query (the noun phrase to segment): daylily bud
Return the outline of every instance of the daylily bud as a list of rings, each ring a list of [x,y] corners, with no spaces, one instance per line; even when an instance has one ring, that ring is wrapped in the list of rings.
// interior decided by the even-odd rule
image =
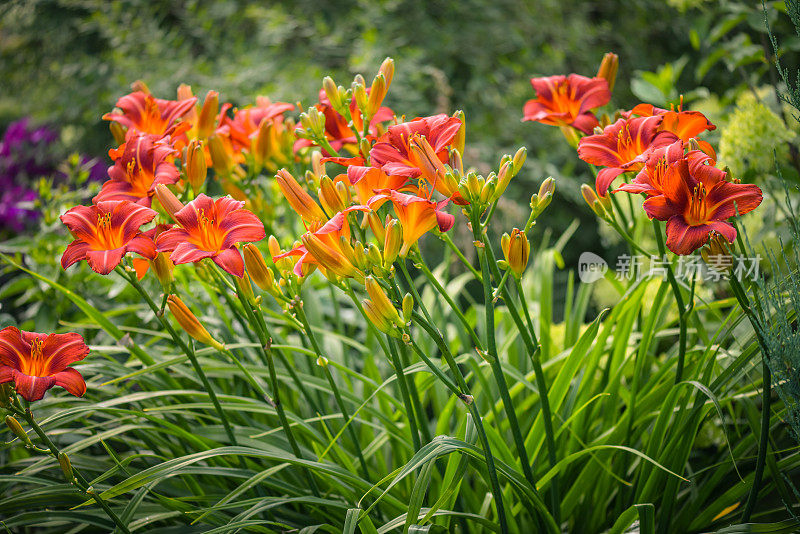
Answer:
[[[363,271],[367,271],[369,267],[370,262],[368,258],[366,249],[364,248],[363,244],[357,241],[353,247],[354,257],[354,264],[359,270]],[[377,257],[380,259],[380,256]]]
[[[343,109],[343,99],[338,87],[330,76],[326,76],[323,80],[323,88],[334,110],[338,111]]]
[[[165,184],[158,184],[156,187],[156,196],[164,209],[174,220],[174,214],[181,209],[185,206],[180,201],[169,189]]]
[[[605,54],[603,58],[597,73],[597,77],[600,77],[606,79],[608,83],[608,90],[613,91],[618,70],[619,64],[619,60],[616,54],[610,52]]]
[[[540,215],[550,203],[552,199],[555,186],[555,180],[551,177],[544,180],[539,189],[539,193],[532,195],[530,206],[532,211],[531,218],[534,219]]]
[[[386,226],[383,255],[383,264],[387,269],[397,258],[402,245],[402,228],[399,220],[393,219],[392,218]]]
[[[513,164],[514,174],[516,175],[524,164],[526,160],[527,156],[527,151],[525,147],[520,147],[513,157]]]
[[[368,299],[364,299],[362,302],[364,312],[369,321],[380,331],[394,337],[399,337],[400,334],[390,320],[383,316],[374,303]]]
[[[513,175],[512,170],[513,162],[507,161],[500,169],[497,176],[497,183],[492,200],[493,201],[498,199],[505,191],[510,182]]]
[[[466,180],[468,195],[466,198],[471,202],[479,199],[482,190],[483,184],[475,172],[471,172],[466,175]]]
[[[236,282],[238,293],[250,303],[253,304],[255,303],[256,299],[249,275],[245,272],[241,278],[236,280]]]
[[[213,132],[217,116],[219,112],[219,93],[215,91],[209,91],[206,96],[202,107],[198,117],[197,129],[199,138],[207,138]]]
[[[318,177],[326,174],[325,168],[325,164],[321,161],[323,157],[322,153],[319,151],[313,151],[311,157],[311,161],[313,174]]]
[[[194,97],[193,93],[190,85],[182,83],[177,87],[177,97],[179,101],[186,100]]]
[[[319,206],[311,197],[298,183],[286,169],[280,169],[276,176],[277,183],[291,207],[304,219],[309,222],[316,220],[326,220],[325,214]]]
[[[460,151],[454,148],[450,151],[449,158],[449,163],[454,172],[457,172],[459,177],[464,174],[463,167],[462,156]]]
[[[174,264],[169,257],[169,253],[159,252],[151,262],[151,266],[159,281],[164,289],[168,291],[174,279],[173,274]]]
[[[365,114],[367,119],[371,119],[377,112],[386,95],[388,87],[385,76],[379,73],[374,79],[367,99],[366,112]]]
[[[404,323],[407,324],[411,321],[412,317],[414,302],[412,295],[410,293],[406,293],[403,298],[402,303],[402,310]]]
[[[277,140],[273,133],[273,128],[274,122],[271,120],[263,119],[259,125],[257,134],[255,138],[252,142],[252,150],[255,160],[258,165],[262,165],[269,160],[270,156],[277,148]]]
[[[135,80],[131,85],[132,91],[137,92],[142,92],[148,95],[152,94],[146,83],[142,80]]]
[[[303,244],[311,255],[316,259],[319,265],[339,276],[346,277],[350,277],[356,275],[356,269],[348,259],[341,251],[331,247],[314,234],[309,232],[303,235],[301,239]]]
[[[526,235],[517,228],[514,228],[510,234],[504,233],[501,239],[501,248],[509,267],[518,279],[524,271],[527,265],[530,253],[530,244]]]
[[[385,320],[391,323],[397,324],[401,324],[401,318],[396,309],[378,282],[373,277],[365,277],[365,283],[366,289],[371,301],[374,305],[376,310],[381,316]]]
[[[364,83],[355,83],[353,86],[353,92],[357,107],[364,113],[366,112],[368,98]]]
[[[118,122],[112,120],[109,124],[109,128],[113,137],[115,141],[118,145],[124,144],[125,140],[127,129]]]
[[[308,110],[300,115],[301,126],[306,130],[307,133],[313,137],[319,138],[324,137],[325,131],[325,116],[314,106],[308,108]]]
[[[274,276],[272,272],[268,267],[261,253],[257,247],[251,243],[244,244],[243,251],[244,261],[248,273],[257,286],[263,290],[268,291],[274,287]]]
[[[585,200],[594,213],[599,217],[605,220],[609,220],[610,216],[600,199],[596,194],[594,188],[586,184],[582,184],[581,188],[581,192]]]
[[[346,208],[345,202],[340,196],[332,180],[327,176],[322,176],[320,179],[319,198],[320,204],[330,217],[343,210]]]
[[[491,179],[487,180],[481,191],[479,203],[488,203],[492,199],[496,198],[495,195],[496,187],[497,183],[495,177],[491,177]]]
[[[379,217],[376,212],[372,211],[367,214],[367,221],[374,235],[379,242],[384,241],[385,237],[385,228]]]
[[[712,234],[706,245],[702,248],[700,252],[703,259],[710,269],[719,273],[728,272],[733,268],[733,259],[731,254],[730,245],[724,237],[716,232],[712,232]]]
[[[214,134],[208,138],[208,146],[214,170],[221,176],[226,177],[230,175],[234,164],[231,156],[226,149],[222,141],[218,135]]]
[[[362,138],[359,144],[359,150],[363,157],[367,158],[372,147],[370,141],[366,138]]]
[[[58,461],[62,471],[64,475],[68,482],[72,483],[74,476],[72,466],[68,456],[64,452],[59,452],[58,457]]]
[[[167,300],[167,303],[171,312],[183,330],[187,332],[194,339],[202,343],[213,347],[219,350],[223,349],[223,345],[214,339],[198,319],[178,296],[174,295],[170,295]]]
[[[7,415],[5,418],[5,422],[9,429],[27,446],[33,446],[33,444],[29,437],[22,427],[20,423],[11,415]]]
[[[465,149],[465,131],[466,127],[465,114],[463,110],[457,110],[453,116],[461,121],[461,124],[452,142],[453,148],[457,150],[461,154],[463,154]]]
[[[370,243],[367,249],[367,258],[372,266],[381,266],[383,262],[382,256],[378,247],[375,243]]]
[[[388,88],[391,84],[393,79],[394,73],[394,60],[390,57],[386,57],[382,63],[379,69],[379,74],[382,74],[385,78],[386,87]]]
[[[281,254],[281,248],[276,237],[274,235],[270,235],[268,239],[268,249],[272,257],[276,256]]]
[[[352,201],[351,191],[347,184],[346,179],[346,175],[340,175],[345,177],[345,180],[339,180],[335,182],[335,186],[337,193],[344,203],[345,207],[350,205]]]
[[[186,177],[196,195],[204,183],[207,175],[207,167],[204,150],[201,142],[195,139],[190,142],[186,150]]]

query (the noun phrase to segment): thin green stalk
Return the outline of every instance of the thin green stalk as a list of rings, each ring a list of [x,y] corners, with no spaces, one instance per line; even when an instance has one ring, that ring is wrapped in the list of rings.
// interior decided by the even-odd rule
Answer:
[[[343,418],[343,424],[347,425],[348,432],[360,463],[363,472],[367,480],[371,479],[369,469],[366,462],[357,436],[353,425],[348,423],[350,420],[350,416],[339,391],[338,387],[326,362],[323,367],[327,379],[332,390],[339,409]],[[304,327],[306,336],[309,340],[315,353],[319,359],[324,358],[319,345],[312,331],[311,326],[303,309],[302,300],[294,306],[295,313]]]
[[[72,465],[72,473],[74,480],[69,482],[73,484],[82,492],[90,495],[93,499],[104,511],[122,533],[126,534],[130,534],[130,531],[120,518],[100,496],[99,494],[92,490],[87,480]],[[54,444],[35,420],[29,407],[24,410],[14,407],[17,414],[22,416],[47,447],[57,462],[61,453],[60,449]]]
[[[456,315],[472,339],[473,342],[477,348],[482,350],[482,345],[479,338],[461,310],[455,303],[450,295],[436,278],[424,262],[420,256],[415,264],[416,267],[420,269],[429,281],[445,300]],[[404,262],[401,258],[400,262]]]
[[[227,436],[233,445],[238,445],[237,441],[229,421],[208,379],[198,361],[195,353],[191,346],[185,343],[181,337],[172,326],[160,311],[157,305],[141,285],[136,277],[134,273],[127,273],[124,268],[118,267],[117,270],[137,291],[144,299],[162,325],[168,332],[174,341],[186,355],[196,373],[200,379],[203,386],[220,418]]]
[[[746,293],[739,281],[734,275],[729,278],[731,288],[738,301],[751,323],[762,351],[762,373],[763,377],[762,392],[762,408],[761,428],[754,477],[742,517],[742,522],[749,522],[758,499],[758,494],[761,486],[769,444],[769,434],[771,410],[771,372],[768,365],[769,355],[767,345],[761,334],[757,318],[754,313]]]
[[[272,341],[261,313],[257,313],[249,303],[237,292],[248,317],[248,321],[255,330],[261,343],[260,349],[267,363],[270,378],[272,393],[271,403],[274,407],[279,417],[280,422],[294,455],[300,459],[304,457],[291,428],[282,403],[280,399],[279,384],[271,347]],[[320,494],[318,487],[310,470],[304,466],[303,470],[313,494],[318,498]]]
[[[448,246],[459,259],[466,268],[474,275],[476,279],[480,280],[481,276],[477,269],[474,268],[471,263],[464,255],[458,247],[457,247],[448,234],[442,232],[439,236],[441,240],[445,242]]]
[[[429,428],[425,413],[415,381],[411,376],[407,381],[409,392],[418,421],[417,426],[420,431],[425,442],[429,443],[433,437]],[[405,368],[410,365],[410,359],[406,343],[399,343],[401,365]]]
[[[551,408],[549,402],[548,388],[541,361],[541,351],[537,341],[533,323],[530,316],[521,281],[517,279],[517,291],[533,342],[536,347],[530,355],[539,392],[543,419],[545,430],[545,438],[548,451],[548,459],[552,469],[557,465],[557,455]],[[551,482],[550,492],[554,518],[557,524],[560,524],[560,493],[559,476],[554,476]]]
[[[679,316],[679,348],[678,359],[675,377],[675,384],[681,383],[684,366],[687,340],[687,326],[686,309],[679,285],[675,277],[671,262],[667,267],[667,272],[668,280],[675,298]],[[660,222],[656,219],[653,219],[653,226],[658,247],[661,258],[666,257],[666,251],[662,234]]]
[[[415,410],[413,406],[404,370],[404,366],[399,357],[398,352],[392,339],[387,337],[387,342],[390,349],[391,356],[401,394],[405,407],[406,411],[415,452],[419,450],[421,446],[417,421],[415,414]]]

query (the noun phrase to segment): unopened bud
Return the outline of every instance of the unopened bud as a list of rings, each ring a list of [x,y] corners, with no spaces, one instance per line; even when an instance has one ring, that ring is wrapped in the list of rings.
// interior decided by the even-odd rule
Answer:
[[[402,235],[402,229],[400,221],[392,218],[386,226],[383,255],[383,265],[387,268],[394,263],[398,256],[403,242]]]
[[[465,114],[463,110],[457,110],[453,116],[459,120],[461,124],[452,142],[453,148],[457,150],[461,154],[463,154],[465,149],[465,143],[466,127]]]
[[[268,249],[272,257],[276,256],[281,254],[281,248],[277,239],[274,235],[270,235],[268,239]]]
[[[291,207],[304,219],[308,222],[326,219],[325,213],[319,206],[286,169],[282,169],[277,172],[276,179],[278,185]]]
[[[401,324],[401,319],[396,309],[378,282],[370,276],[365,278],[365,284],[367,292],[377,311],[388,321],[395,324]]]
[[[216,118],[219,112],[219,93],[215,91],[209,91],[206,96],[202,107],[198,116],[198,122],[197,129],[199,138],[204,139],[209,137],[213,131],[215,126]]]
[[[274,287],[275,278],[272,272],[268,267],[259,249],[252,243],[244,244],[243,251],[244,261],[248,272],[252,280],[261,289],[267,291],[271,291]]]
[[[151,262],[151,266],[160,283],[165,290],[169,290],[174,278],[173,274],[174,264],[167,253],[159,252]]]
[[[167,299],[167,303],[171,312],[183,330],[187,332],[194,339],[202,343],[213,347],[222,351],[223,345],[212,337],[199,320],[179,297],[175,295],[170,295]]]
[[[394,60],[390,57],[386,57],[382,63],[379,69],[379,74],[382,74],[384,76],[387,89],[391,85],[393,78],[395,69]]]
[[[530,244],[526,235],[517,228],[514,228],[510,234],[504,233],[501,239],[501,246],[505,259],[515,276],[519,278],[524,271],[527,265],[530,253]]]
[[[251,282],[250,277],[246,271],[241,278],[236,280],[237,288],[239,294],[246,300],[253,305],[255,302],[255,296],[253,288]]]
[[[367,221],[374,235],[379,242],[385,241],[385,228],[379,217],[376,212],[372,211],[367,214]]]
[[[137,92],[142,92],[147,95],[151,95],[151,91],[147,85],[143,80],[135,80],[131,85],[132,91]]]
[[[729,242],[720,234],[713,231],[706,245],[700,251],[702,258],[712,271],[719,273],[725,273],[730,271],[733,267],[733,259]]]
[[[180,211],[184,206],[166,185],[162,184],[158,184],[156,187],[156,196],[164,209],[173,219],[176,212]]]
[[[9,429],[27,446],[34,446],[27,434],[24,430],[19,422],[12,415],[7,415],[5,418],[5,422]]]
[[[385,76],[379,73],[374,79],[367,99],[366,112],[365,111],[366,120],[370,120],[377,112],[381,105],[386,95],[388,87]]]
[[[514,174],[516,175],[524,164],[526,160],[527,156],[527,151],[525,147],[521,147],[515,154],[512,159],[513,165]]]
[[[322,176],[320,179],[320,185],[318,193],[320,203],[329,216],[332,217],[337,213],[347,208],[344,201],[340,196],[332,180],[327,176]]]
[[[619,64],[619,59],[616,54],[609,52],[604,55],[597,73],[597,77],[605,78],[608,83],[608,90],[613,91],[618,70]]]
[[[190,142],[186,150],[186,178],[196,195],[206,180],[207,172],[207,167],[204,150],[201,142],[195,139]]]
[[[402,310],[404,323],[407,324],[411,322],[413,311],[414,301],[412,296],[410,293],[406,293],[403,298],[402,303]]]
[[[363,83],[355,83],[353,86],[353,94],[358,108],[362,113],[366,113],[368,98],[365,86]]]
[[[69,457],[63,452],[59,452],[58,457],[58,461],[62,471],[65,477],[68,482],[72,483],[74,476],[73,470],[71,464]]]
[[[581,192],[585,200],[594,213],[599,217],[608,221],[609,215],[592,187],[586,184],[582,184],[581,188]]]
[[[225,177],[230,176],[234,163],[232,158],[219,135],[213,134],[208,139],[208,147],[214,169],[220,176]]]
[[[501,167],[497,175],[497,183],[492,200],[497,200],[506,190],[513,176],[512,168],[514,164],[510,161],[506,161]]]
[[[312,171],[314,175],[318,177],[326,174],[325,169],[325,164],[321,161],[323,157],[322,153],[319,151],[313,151],[311,157]]]
[[[114,137],[115,142],[119,145],[123,144],[125,141],[127,129],[118,122],[112,120],[109,124],[109,128],[113,137]]]
[[[339,89],[332,78],[330,76],[326,76],[323,80],[323,89],[331,105],[337,112],[341,112],[345,106]]]

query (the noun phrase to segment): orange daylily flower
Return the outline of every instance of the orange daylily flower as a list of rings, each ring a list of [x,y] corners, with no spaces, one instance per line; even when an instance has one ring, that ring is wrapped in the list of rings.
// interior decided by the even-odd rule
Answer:
[[[407,178],[404,176],[394,175],[392,176],[388,175],[380,169],[375,167],[368,167],[357,165],[352,165],[347,168],[347,178],[349,182],[355,189],[357,198],[360,204],[366,205],[371,198],[375,196],[377,190],[382,190],[389,189],[393,190],[414,189],[412,185],[407,185]]]
[[[727,174],[723,172],[709,172],[708,165],[697,165],[692,169],[687,159],[681,159],[670,165],[664,174],[662,184],[663,194],[652,196],[645,201],[643,207],[650,218],[666,221],[667,247],[676,254],[687,255],[704,245],[713,233],[721,235],[731,243],[736,239],[736,228],[726,221],[737,214],[746,214],[759,206],[763,198],[760,188],[752,184],[739,184],[726,181]]]
[[[0,330],[0,383],[14,382],[17,393],[30,402],[40,400],[47,390],[55,386],[63,387],[71,394],[80,397],[86,392],[86,382],[78,371],[68,366],[74,362],[84,359],[90,350],[78,333],[48,334],[22,331],[12,326]]]
[[[650,117],[637,117],[629,119],[621,119],[606,127],[601,134],[582,137],[577,148],[580,159],[594,165],[606,167],[598,172],[596,183],[597,194],[605,196],[609,187],[615,178],[625,172],[638,172],[644,167],[644,163],[652,152],[677,140],[677,136],[673,132],[658,131],[662,120],[660,115]]]
[[[449,198],[437,203],[426,198],[410,195],[387,189],[379,191],[369,202],[370,209],[377,210],[385,201],[391,201],[402,227],[403,245],[400,251],[400,256],[405,257],[413,245],[418,241],[421,236],[438,226],[439,230],[443,232],[448,231],[454,224],[455,220],[454,216],[441,210],[448,204]]]
[[[228,197],[219,198],[215,200],[201,193],[172,216],[179,225],[158,235],[155,243],[159,252],[171,252],[170,258],[174,264],[193,263],[209,257],[225,271],[240,278],[244,275],[244,264],[241,254],[235,245],[241,242],[256,242],[266,237],[264,226],[255,214],[243,208],[245,203]]]
[[[609,102],[611,97],[608,81],[602,77],[589,78],[574,73],[568,76],[560,75],[536,78],[531,78],[531,83],[538,97],[525,103],[523,121],[534,121],[557,126],[570,126],[586,134],[590,134],[599,123],[597,119],[591,110],[603,106]]]
[[[104,120],[114,121],[128,128],[133,128],[141,132],[159,136],[170,134],[173,138],[183,132],[192,125],[187,122],[179,128],[175,128],[177,120],[184,116],[192,110],[197,100],[196,97],[178,101],[158,99],[147,93],[140,91],[136,91],[120,98],[115,105],[122,113],[113,112],[103,115]]]
[[[124,255],[130,252],[135,252],[148,259],[153,259],[156,255],[156,248],[152,240],[139,230],[141,226],[150,222],[156,215],[156,211],[128,201],[101,201],[92,206],[76,206],[59,217],[76,239],[66,248],[62,256],[61,263],[64,269],[81,260],[86,259],[90,267],[96,272],[103,275],[110,273],[121,261]]]
[[[232,118],[223,112],[221,116],[220,125],[217,129],[216,133],[226,135],[230,138],[234,152],[251,151],[252,143],[263,121],[271,121],[282,122],[284,113],[292,110],[296,107],[292,104],[280,102],[272,102],[268,97],[258,97],[256,105],[236,110]]]
[[[301,277],[310,272],[309,266],[315,265],[321,268],[326,276],[330,278],[333,276],[363,278],[364,275],[351,259],[351,250],[344,250],[344,242],[350,244],[350,229],[347,216],[351,211],[367,211],[366,206],[355,206],[337,213],[329,220],[323,224],[316,222],[311,227],[301,238],[302,244],[287,252],[273,256],[273,261],[277,262],[282,259],[292,256],[299,256],[299,260],[295,263],[294,272],[297,276]]]
[[[176,151],[160,138],[154,135],[140,133],[135,130],[129,130],[124,144],[108,152],[115,164],[108,169],[110,179],[104,183],[101,192],[92,200],[95,202],[113,200],[126,200],[149,207],[155,194],[155,189],[158,184],[174,184],[179,180],[180,174],[174,163]]]
[[[659,127],[659,131],[668,131],[673,133],[678,136],[681,140],[686,141],[701,134],[702,132],[716,129],[716,126],[709,121],[701,112],[695,111],[683,110],[682,105],[678,105],[677,112],[674,108],[670,110],[659,108],[651,104],[642,103],[635,106],[629,113],[623,113],[623,115],[628,117],[636,115],[641,117],[662,116],[662,121]]]

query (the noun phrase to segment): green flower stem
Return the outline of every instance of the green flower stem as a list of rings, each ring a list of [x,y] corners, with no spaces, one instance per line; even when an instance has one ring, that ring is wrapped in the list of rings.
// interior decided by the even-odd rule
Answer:
[[[768,349],[759,329],[758,321],[745,291],[736,277],[732,275],[729,280],[733,292],[752,325],[762,352],[762,368],[763,382],[762,387],[761,428],[754,477],[742,517],[743,524],[749,522],[758,499],[758,494],[761,486],[769,444],[769,433],[771,413],[771,372],[768,365],[769,357]]]
[[[257,311],[236,291],[240,298],[249,322],[256,331],[260,342],[260,350],[267,363],[270,378],[272,393],[271,403],[279,417],[280,422],[294,455],[300,459],[304,458],[290,425],[280,398],[279,385],[271,347],[272,341],[261,313]],[[307,467],[303,467],[310,489],[316,497],[320,496],[319,490],[311,472]],[[265,392],[265,397],[269,399]]]
[[[552,470],[557,466],[557,454],[554,431],[552,421],[552,413],[549,402],[548,390],[545,377],[540,358],[541,350],[528,309],[527,302],[522,291],[522,286],[518,283],[518,295],[527,320],[528,329],[523,322],[519,312],[506,286],[501,286],[501,292],[507,308],[515,324],[526,347],[532,362],[541,404],[542,415],[545,428],[545,440],[548,451],[548,460]],[[560,497],[559,476],[554,476],[551,482],[550,490],[553,518],[560,525]],[[485,251],[488,257],[488,264],[492,276],[496,279],[500,279],[500,274],[493,249],[485,233],[482,236]]]
[[[677,283],[671,263],[667,268],[667,272],[668,280],[675,298],[679,316],[679,348],[678,359],[675,377],[675,384],[681,383],[682,379],[685,359],[687,339],[687,312],[678,282]],[[659,221],[653,218],[653,225],[656,239],[660,255],[663,259],[666,255],[666,251]]]
[[[419,408],[415,409],[412,402],[406,377],[404,371],[404,366],[400,359],[397,349],[392,339],[387,337],[387,342],[390,349],[393,367],[394,366],[399,386],[409,422],[415,452],[419,450],[421,446],[419,431],[415,414]]]
[[[531,467],[531,463],[519,425],[518,419],[510,395],[496,346],[494,313],[495,315],[493,292],[491,284],[491,276],[487,253],[487,245],[484,241],[482,228],[479,221],[480,213],[474,209],[472,217],[473,236],[476,244],[482,276],[484,296],[486,346],[487,346],[487,358],[490,364],[495,381],[499,391],[522,467],[523,474],[533,488],[536,488],[536,480]],[[555,521],[559,524],[559,502],[557,493],[553,493],[551,505]],[[546,389],[542,396],[546,396]]]
[[[360,463],[363,472],[366,479],[371,480],[370,471],[366,462],[353,424],[348,424],[350,421],[350,416],[339,390],[327,363],[321,367],[323,367],[326,377],[334,395],[337,404],[343,418],[343,424],[347,425],[348,432]],[[294,305],[295,313],[304,327],[306,336],[310,342],[315,353],[319,359],[324,357],[317,340],[312,331],[311,326],[303,310],[302,299]]]
[[[433,274],[427,266],[419,254],[415,262],[415,266],[421,270],[428,280],[445,300],[461,322],[465,329],[469,334],[476,347],[482,350],[482,344],[479,338],[461,310],[455,303],[450,295]]]
[[[95,502],[99,505],[122,533],[126,534],[130,534],[130,531],[120,518],[100,496],[99,494],[93,491],[87,480],[72,465],[72,473],[75,479],[69,482],[76,486],[80,491],[92,497]],[[34,431],[49,450],[50,454],[58,461],[61,450],[54,444],[35,420],[29,407],[24,410],[12,405],[13,411],[24,418],[28,424]]]
[[[548,459],[552,469],[557,465],[557,458],[555,438],[555,433],[553,428],[551,408],[549,402],[549,392],[541,360],[541,351],[536,336],[533,323],[531,319],[521,281],[517,278],[517,292],[535,349],[529,354],[532,363],[541,401],[541,407],[545,431],[545,436],[548,452]],[[551,482],[550,492],[552,509],[556,523],[560,525],[560,493],[559,476],[554,476]]]
[[[438,237],[448,245],[448,246],[459,259],[462,263],[474,276],[477,280],[481,281],[481,275],[479,271],[473,267],[471,263],[464,255],[458,247],[457,247],[448,234],[444,233],[440,233]]]
[[[193,349],[190,345],[186,344],[170,323],[161,312],[156,304],[140,284],[134,273],[129,273],[122,267],[117,268],[118,273],[132,285],[147,303],[162,325],[170,335],[175,343],[181,348],[188,358],[193,368],[203,384],[203,386],[220,418],[226,433],[233,446],[238,444],[227,416],[223,410],[214,390],[198,361],[195,353]]]
[[[404,388],[407,391],[417,409],[412,409],[412,405],[404,400],[407,417],[409,421],[409,429],[412,435],[412,440],[417,451],[420,445],[419,440],[419,428],[415,419],[415,411],[420,417],[419,425],[423,425],[421,406],[416,388],[411,381],[407,381],[403,371],[404,367],[400,361],[395,362],[391,340],[387,338],[389,346],[383,341],[383,334],[378,331],[367,317],[361,304],[348,281],[346,285],[345,290],[364,319],[369,330],[373,332],[380,345],[386,355],[392,358],[402,396]],[[428,443],[431,438],[428,432],[426,434]]]

